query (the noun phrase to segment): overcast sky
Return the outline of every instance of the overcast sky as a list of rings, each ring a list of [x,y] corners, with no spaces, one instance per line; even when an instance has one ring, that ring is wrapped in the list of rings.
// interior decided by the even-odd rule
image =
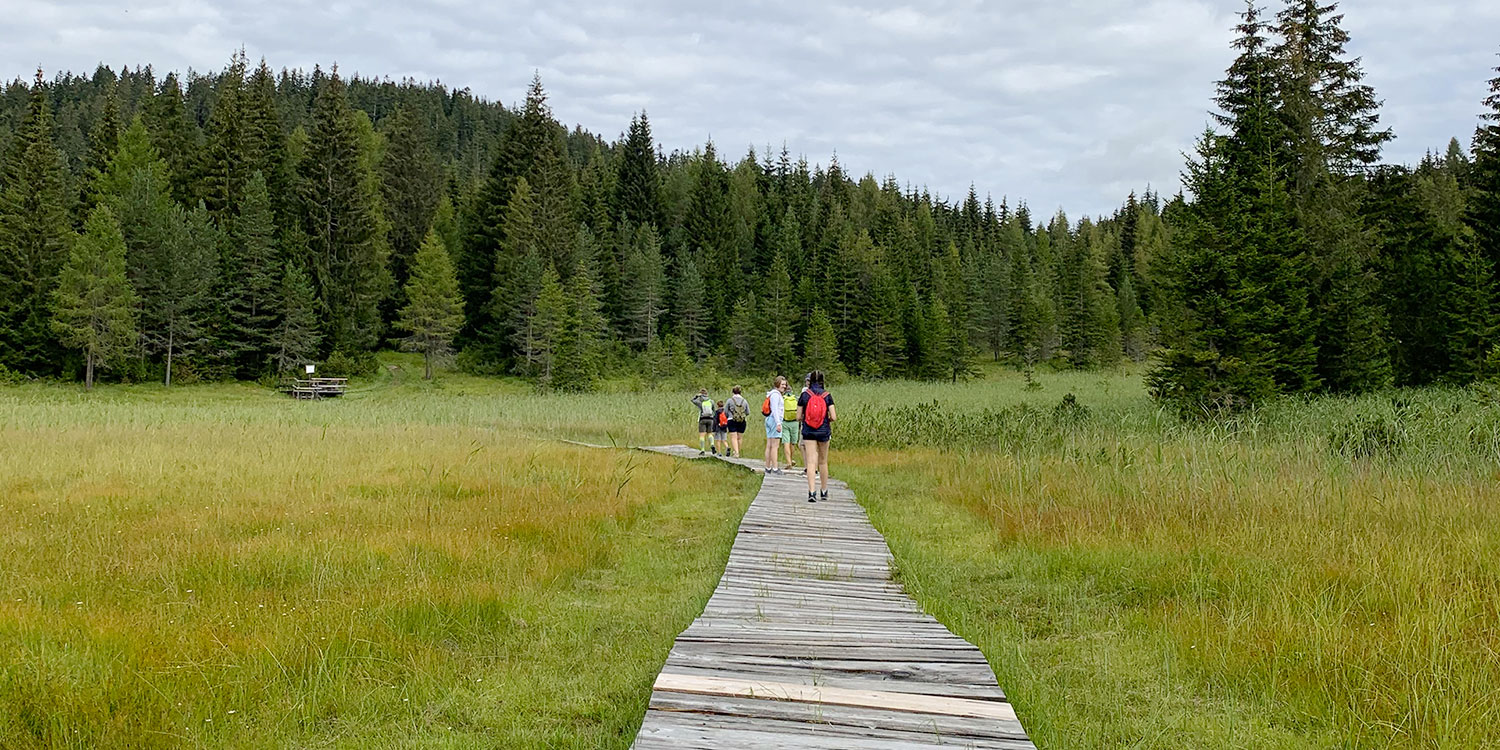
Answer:
[[[1064,206],[1073,217],[1110,211],[1131,190],[1150,184],[1165,194],[1177,191],[1182,155],[1206,124],[1213,84],[1234,55],[1229,45],[1239,0],[935,0],[919,3],[732,2],[655,0],[625,4],[452,0],[421,2],[133,0],[0,0],[0,73],[28,78],[33,69],[91,71],[96,64],[153,64],[157,70],[218,69],[238,46],[277,69],[337,62],[343,72],[440,81],[507,104],[521,99],[534,69],[540,71],[557,118],[612,138],[624,130],[633,111],[648,109],[656,139],[667,149],[690,149],[711,137],[724,155],[737,158],[750,146],[788,149],[824,165],[834,152],[850,173],[893,174],[902,182],[960,198],[972,182],[981,194],[1026,199],[1038,215]],[[1500,3],[1495,0],[1356,0],[1342,3],[1353,54],[1363,56],[1368,80],[1384,100],[1383,119],[1398,135],[1386,158],[1409,163],[1457,135],[1467,145],[1500,45]]]

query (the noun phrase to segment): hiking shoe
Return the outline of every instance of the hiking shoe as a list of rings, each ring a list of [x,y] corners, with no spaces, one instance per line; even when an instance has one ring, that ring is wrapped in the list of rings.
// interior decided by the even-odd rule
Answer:
[[[705,451],[700,449],[698,456],[701,457],[707,455]]]
[[[813,503],[817,501],[817,495],[813,492],[809,492],[808,495],[807,502]]]
[[[824,502],[828,500],[828,492],[825,490],[821,492],[821,498]]]

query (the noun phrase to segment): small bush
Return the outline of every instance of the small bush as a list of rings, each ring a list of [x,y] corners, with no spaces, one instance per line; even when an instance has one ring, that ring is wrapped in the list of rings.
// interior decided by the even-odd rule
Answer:
[[[1067,427],[1076,426],[1088,421],[1091,416],[1089,409],[1078,402],[1074,394],[1068,392],[1054,408],[1052,414],[1053,420],[1057,425]]]
[[[1373,415],[1359,415],[1338,425],[1328,436],[1329,447],[1335,454],[1355,459],[1382,457],[1394,457],[1405,450],[1407,437],[1405,427],[1395,420]]]
[[[371,352],[354,352],[334,351],[319,369],[319,374],[326,377],[357,377],[374,375],[378,370],[379,362],[375,354]]]

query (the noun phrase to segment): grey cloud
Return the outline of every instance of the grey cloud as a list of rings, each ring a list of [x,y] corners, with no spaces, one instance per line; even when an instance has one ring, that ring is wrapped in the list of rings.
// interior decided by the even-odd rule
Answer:
[[[824,3],[755,0],[735,4],[662,0],[598,6],[525,0],[490,5],[453,0],[375,4],[167,0],[126,7],[99,2],[0,0],[10,33],[0,53],[0,71],[24,77],[34,65],[87,72],[96,64],[153,63],[157,69],[217,69],[240,45],[279,68],[338,62],[342,70],[375,76],[436,79],[509,104],[520,99],[534,69],[541,72],[558,119],[613,138],[639,109],[649,109],[657,137],[667,149],[692,149],[711,136],[723,154],[736,158],[747,146],[787,148],[824,165],[835,151],[847,171],[887,175],[957,198],[973,183],[980,192],[1029,201],[1039,216],[1066,205],[1071,216],[1109,212],[1127,191],[1150,184],[1167,194],[1176,190],[1183,157],[1207,121],[1214,82],[1228,65],[1236,0],[1061,0],[1052,3],[963,1]],[[1399,134],[1386,158],[1410,162],[1455,136],[1467,143],[1495,54],[1500,5],[1480,0],[1369,0],[1344,3],[1353,54],[1362,55],[1371,82],[1385,101],[1384,122]]]

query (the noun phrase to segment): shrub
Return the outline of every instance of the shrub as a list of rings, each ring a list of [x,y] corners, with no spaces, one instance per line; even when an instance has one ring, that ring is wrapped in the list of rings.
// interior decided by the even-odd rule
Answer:
[[[377,357],[371,352],[354,352],[334,351],[319,369],[320,375],[328,377],[350,377],[369,376],[376,373],[379,365]]]
[[[1406,447],[1407,435],[1403,425],[1395,420],[1373,415],[1361,414],[1341,423],[1328,436],[1329,447],[1335,454],[1354,459],[1381,457],[1393,457],[1400,454]]]

